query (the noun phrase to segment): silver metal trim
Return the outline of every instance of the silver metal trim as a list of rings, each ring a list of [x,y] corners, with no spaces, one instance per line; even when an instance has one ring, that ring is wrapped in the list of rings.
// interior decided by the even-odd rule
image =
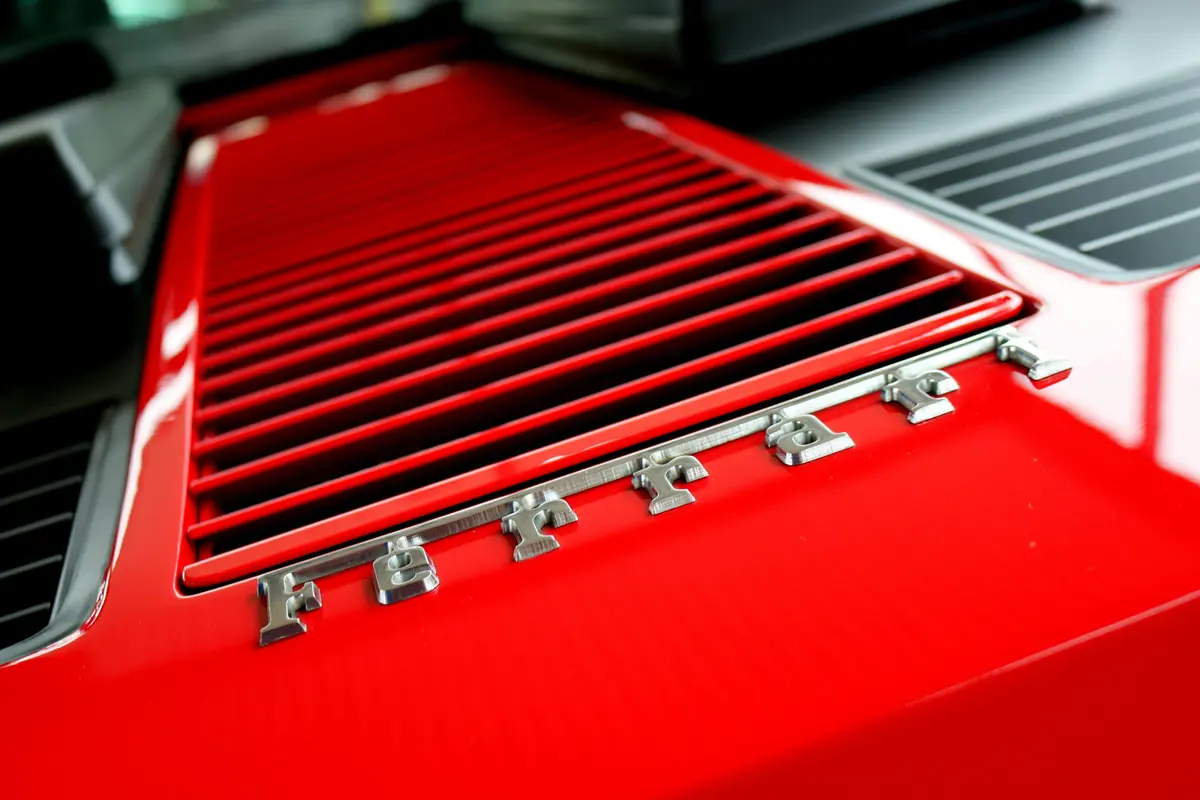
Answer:
[[[545,554],[559,548],[560,544],[554,536],[544,532],[545,527],[557,528],[576,522],[578,518],[568,504],[553,492],[545,490],[537,490],[509,502],[510,511],[501,518],[502,531],[516,536],[518,541],[513,554],[514,561],[520,562]]]
[[[135,410],[132,403],[120,403],[103,411],[98,425],[72,525],[52,617],[47,627],[28,639],[0,649],[0,665],[22,658],[54,644],[80,630],[96,610],[104,588],[105,578],[111,559],[125,487],[134,424]]]
[[[266,573],[258,579],[258,592],[266,599],[272,593],[288,592],[323,577],[390,556],[397,548],[418,548],[489,523],[501,522],[502,532],[519,536],[513,559],[520,561],[558,549],[557,539],[543,532],[543,526],[557,527],[575,522],[577,518],[565,499],[587,490],[641,474],[652,487],[650,471],[682,472],[669,480],[687,479],[687,469],[698,479],[703,466],[691,456],[733,441],[774,430],[779,434],[771,444],[777,445],[786,434],[778,425],[784,421],[812,423],[814,413],[895,387],[898,380],[919,381],[932,377],[943,381],[934,391],[948,390],[943,380],[950,379],[941,369],[990,353],[1028,367],[1027,362],[1066,365],[1063,359],[1050,359],[1010,326],[985,332],[774,405],[566,475],[507,496],[486,501],[441,517],[394,531]],[[268,609],[277,608],[275,621],[270,619],[263,631],[285,629],[287,635],[260,639],[262,645],[304,632],[305,628],[283,605],[267,603]]]
[[[391,547],[391,551],[373,561],[373,568],[377,600],[381,604],[387,605],[417,596],[436,589],[440,582],[433,564],[423,547],[413,545],[401,536]]]
[[[267,623],[260,631],[260,645],[265,645],[307,632],[307,626],[299,617],[300,611],[312,611],[322,607],[322,598],[319,589],[314,581],[300,582],[294,573],[286,573],[258,583],[258,596],[267,610]]]
[[[688,490],[676,487],[675,483],[680,481],[688,483],[708,477],[708,473],[698,459],[690,455],[682,455],[664,463],[648,458],[641,459],[642,468],[633,474],[631,483],[634,489],[647,491],[652,497],[648,510],[653,516],[695,502],[695,496]]]
[[[898,372],[881,391],[881,397],[884,402],[894,402],[899,404],[909,412],[907,418],[910,423],[918,424],[955,411],[952,403],[942,395],[959,389],[957,382],[941,369],[924,371],[905,377]]]
[[[1002,361],[1014,361],[1027,368],[1029,377],[1033,380],[1041,380],[1071,369],[1068,360],[1051,356],[1030,339],[1022,337],[1014,337],[1008,339],[997,348],[997,357]]]
[[[777,415],[777,421],[766,429],[765,443],[768,448],[774,448],[775,455],[784,465],[797,466],[855,447],[855,443],[847,433],[833,431],[814,415],[805,414],[793,419]]]

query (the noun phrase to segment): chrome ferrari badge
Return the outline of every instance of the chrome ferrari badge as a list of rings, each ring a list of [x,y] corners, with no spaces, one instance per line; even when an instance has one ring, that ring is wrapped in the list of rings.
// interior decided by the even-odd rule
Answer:
[[[948,399],[941,396],[959,389],[957,382],[943,370],[930,370],[911,377],[891,376],[881,395],[884,402],[894,402],[903,406],[908,412],[908,422],[917,424],[951,412],[955,409]]]
[[[676,482],[692,482],[708,477],[707,471],[696,457],[688,455],[674,457],[664,463],[656,458],[650,457],[640,459],[640,469],[632,475],[633,488],[646,490],[651,496],[648,512],[655,515],[695,502],[695,497],[690,491],[675,487]]]
[[[987,353],[1025,368],[1030,379],[1038,380],[1070,370],[1066,360],[1052,357],[1010,327],[971,337],[941,348],[670,441],[653,448],[619,457],[509,496],[492,500],[269,572],[258,579],[257,590],[268,619],[260,631],[259,644],[266,645],[307,632],[301,616],[321,608],[323,600],[315,580],[370,563],[376,600],[384,606],[431,594],[441,582],[425,545],[488,524],[500,523],[498,533],[515,538],[513,561],[522,562],[560,549],[559,540],[547,530],[571,525],[579,519],[566,498],[614,481],[629,480],[635,490],[649,493],[648,514],[656,515],[695,503],[694,493],[678,485],[708,478],[709,472],[696,455],[716,447],[758,434],[777,459],[790,467],[800,467],[856,447],[850,433],[834,431],[815,415],[852,400],[878,393],[883,402],[901,405],[911,423],[926,423],[955,411],[946,394],[961,390],[958,382],[943,369]]]
[[[403,536],[390,545],[390,551],[374,560],[373,569],[377,601],[385,605],[408,599],[435,589],[440,584],[436,572],[424,548],[410,543]]]
[[[790,466],[798,466],[854,447],[854,442],[847,433],[835,433],[813,415],[806,414],[793,418],[786,418],[781,415],[774,415],[775,420],[766,431],[766,446],[774,449],[779,460]]]
[[[514,561],[523,561],[558,549],[560,545],[554,536],[543,532],[544,527],[557,528],[576,522],[578,518],[568,504],[560,498],[547,496],[543,493],[535,493],[511,502],[509,512],[501,520],[502,531],[515,535],[517,542],[513,555]]]

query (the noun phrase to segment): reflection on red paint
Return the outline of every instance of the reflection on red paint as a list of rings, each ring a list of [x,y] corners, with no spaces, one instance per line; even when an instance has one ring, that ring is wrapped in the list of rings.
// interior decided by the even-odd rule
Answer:
[[[172,227],[162,271],[142,395],[140,471],[104,606],[92,627],[69,644],[0,670],[8,726],[2,735],[8,797],[44,794],[48,779],[59,793],[112,792],[134,784],[172,795],[205,796],[286,789],[321,796],[356,796],[394,785],[415,796],[663,796],[1044,797],[1195,795],[1193,719],[1200,715],[1200,544],[1194,517],[1200,502],[1200,424],[1190,412],[1200,382],[1195,271],[1165,287],[1162,280],[1114,284],[1083,278],[926,222],[919,234],[947,252],[972,253],[1045,304],[1021,331],[1075,364],[1069,377],[1034,387],[1016,367],[985,356],[949,369],[960,384],[953,414],[916,427],[871,396],[829,410],[822,421],[856,439],[855,449],[795,469],[782,466],[758,439],[733,442],[703,457],[710,478],[692,488],[698,502],[651,520],[643,497],[623,483],[600,487],[571,500],[579,518],[553,555],[516,565],[496,524],[430,546],[442,582],[437,592],[387,608],[374,603],[366,567],[321,582],[325,607],[308,615],[309,634],[262,650],[255,645],[260,613],[252,579],[188,597],[175,584],[187,506],[185,456],[191,433],[186,361],[193,344],[164,346],[166,329],[196,301],[195,231]],[[755,145],[677,114],[638,109],[670,133],[845,201],[902,239],[912,217]],[[64,731],[86,731],[80,744],[64,740]]]

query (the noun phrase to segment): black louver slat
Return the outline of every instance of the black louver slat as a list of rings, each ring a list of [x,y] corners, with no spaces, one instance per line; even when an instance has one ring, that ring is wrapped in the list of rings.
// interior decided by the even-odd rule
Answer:
[[[98,411],[90,409],[58,416],[0,433],[0,648],[22,641],[46,627],[53,613],[76,512],[98,422]]]
[[[864,172],[865,179],[952,211],[964,212],[975,221],[1038,238],[1058,247],[1125,270],[1159,269],[1190,264],[1200,257],[1200,74],[1194,74],[1007,130],[872,167]]]

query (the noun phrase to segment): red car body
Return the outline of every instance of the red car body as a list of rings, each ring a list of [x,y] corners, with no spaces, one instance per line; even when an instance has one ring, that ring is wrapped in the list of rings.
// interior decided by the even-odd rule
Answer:
[[[1191,414],[1200,368],[1193,354],[1200,324],[1200,275],[1189,269],[1130,283],[1088,278],[963,234],[888,199],[854,188],[705,122],[563,85],[560,89],[603,115],[639,114],[677,139],[821,206],[1030,298],[1019,331],[1073,364],[1066,378],[1034,385],[1019,367],[982,355],[955,366],[954,414],[917,427],[872,394],[822,413],[833,430],[853,431],[856,449],[792,470],[781,465],[753,436],[706,451],[707,479],[689,485],[698,502],[652,519],[643,496],[617,481],[574,496],[579,523],[559,532],[562,551],[527,563],[513,563],[511,542],[493,522],[430,545],[442,583],[438,591],[391,607],[374,602],[365,565],[321,580],[324,608],[305,615],[309,633],[263,649],[255,573],[420,514],[385,503],[339,516],[315,538],[261,550],[241,561],[209,559],[184,534],[202,515],[193,496],[198,332],[203,331],[212,185],[197,150],[180,180],[156,297],[125,504],[101,604],[80,633],[0,669],[8,726],[4,749],[11,797],[32,795],[50,774],[56,794],[204,796],[281,793],[294,796],[735,796],[954,797],[1194,795],[1190,722],[1200,709],[1199,603],[1200,428]],[[188,121],[209,127],[298,102],[306,88],[294,85],[197,112]],[[521,465],[513,482],[530,482],[545,472],[546,460]],[[696,420],[727,413],[730,405],[697,406]],[[461,499],[448,490],[431,494],[430,509]],[[958,334],[953,328],[929,334],[932,345]],[[606,439],[593,444],[599,454],[624,445]]]

